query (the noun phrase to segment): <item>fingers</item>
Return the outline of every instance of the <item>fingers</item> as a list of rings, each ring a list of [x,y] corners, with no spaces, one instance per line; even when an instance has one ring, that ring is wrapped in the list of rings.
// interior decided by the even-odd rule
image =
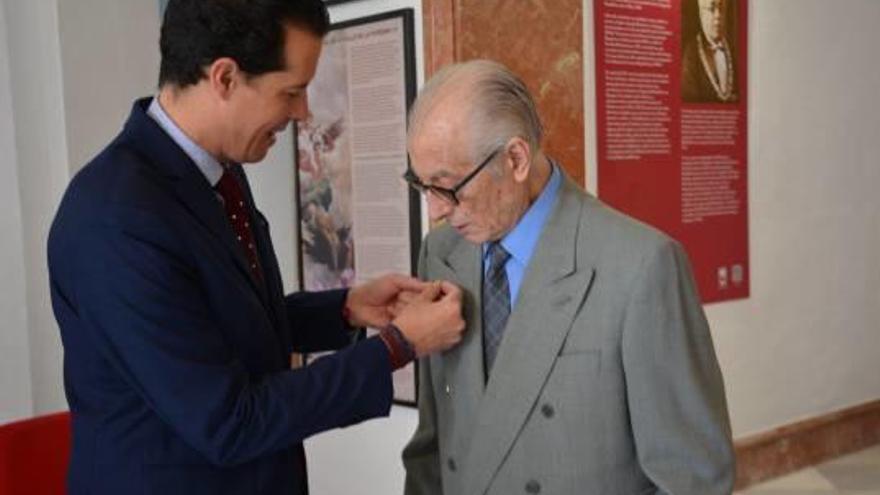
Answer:
[[[462,295],[461,289],[457,285],[453,283],[448,281],[443,280],[438,282],[443,293],[442,300],[460,300]]]
[[[397,295],[396,304],[407,304],[416,300],[418,296],[421,292],[406,291],[402,291]]]
[[[394,273],[385,276],[384,278],[392,283],[398,290],[403,291],[422,292],[429,284],[429,282],[425,282],[413,277],[401,274]]]
[[[391,321],[392,320],[398,317],[401,313],[405,307],[404,305],[398,302],[387,306],[386,310],[390,316]]]
[[[405,296],[401,292],[392,304],[388,306],[388,310],[393,316],[393,321],[412,344],[418,356],[423,356],[434,352],[446,350],[461,342],[466,325],[461,312],[463,294],[462,289],[449,281],[434,281],[427,284],[425,289],[416,295]],[[403,302],[406,297],[412,298],[409,302]]]
[[[457,285],[452,282],[445,280],[438,281],[444,293],[460,293],[461,289]]]
[[[434,301],[441,293],[441,287],[440,283],[436,282],[431,282],[425,289],[420,292],[416,299],[419,301],[430,302]]]
[[[416,299],[417,295],[415,295],[405,300],[399,297],[397,300],[387,306],[386,308],[389,313],[392,317],[392,319],[395,318],[403,312],[410,304],[410,303]]]

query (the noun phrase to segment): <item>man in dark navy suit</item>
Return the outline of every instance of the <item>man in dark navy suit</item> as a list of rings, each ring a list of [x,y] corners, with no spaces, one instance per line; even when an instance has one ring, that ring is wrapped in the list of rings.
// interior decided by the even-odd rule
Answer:
[[[65,387],[73,419],[73,448],[68,482],[69,494],[307,494],[303,440],[315,433],[388,414],[392,397],[391,372],[416,357],[446,349],[459,342],[463,328],[460,289],[446,282],[424,283],[403,275],[389,275],[348,290],[285,295],[266,220],[256,208],[240,164],[261,161],[289,121],[307,117],[306,86],[313,77],[329,17],[321,0],[170,0],[162,27],[159,97],[138,100],[121,134],[75,176],[64,196],[50,233],[48,255],[53,306],[65,349]],[[302,369],[290,369],[290,351],[308,352],[343,349]],[[351,329],[366,325],[382,329],[378,336],[350,345]]]

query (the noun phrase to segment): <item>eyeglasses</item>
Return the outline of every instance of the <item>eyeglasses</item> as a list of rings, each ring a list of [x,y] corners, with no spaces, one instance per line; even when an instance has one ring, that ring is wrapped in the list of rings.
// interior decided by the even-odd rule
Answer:
[[[413,188],[421,193],[426,195],[430,192],[441,199],[456,206],[460,203],[457,193],[465,186],[483,169],[492,161],[505,146],[503,145],[497,148],[491,153],[471,172],[457,184],[451,188],[446,188],[421,182],[410,167],[403,175],[403,179]]]

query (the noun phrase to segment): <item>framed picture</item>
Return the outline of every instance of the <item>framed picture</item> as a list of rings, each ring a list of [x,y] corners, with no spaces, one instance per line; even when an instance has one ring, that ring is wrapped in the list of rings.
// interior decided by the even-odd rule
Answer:
[[[404,9],[335,24],[325,38],[315,77],[307,89],[311,117],[297,125],[295,135],[296,189],[299,240],[298,253],[301,290],[312,291],[349,287],[389,272],[413,273],[416,266],[421,234],[419,197],[401,178],[408,165],[406,146],[407,110],[415,94],[413,9]],[[411,365],[395,373],[395,399],[402,403],[414,404],[416,396],[415,366]]]

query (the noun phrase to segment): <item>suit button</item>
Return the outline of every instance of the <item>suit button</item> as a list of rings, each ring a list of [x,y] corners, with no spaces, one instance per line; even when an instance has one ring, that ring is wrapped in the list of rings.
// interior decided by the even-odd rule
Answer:
[[[453,458],[449,457],[447,460],[447,465],[450,471],[456,471],[457,467],[455,462]]]
[[[552,418],[555,414],[555,410],[552,405],[546,403],[542,405],[541,410],[542,415],[547,418]]]
[[[447,383],[445,386],[445,394],[448,395],[446,396],[451,395],[451,388]]]
[[[525,491],[530,494],[538,494],[541,490],[541,486],[538,482],[534,480],[529,480],[525,486]]]

